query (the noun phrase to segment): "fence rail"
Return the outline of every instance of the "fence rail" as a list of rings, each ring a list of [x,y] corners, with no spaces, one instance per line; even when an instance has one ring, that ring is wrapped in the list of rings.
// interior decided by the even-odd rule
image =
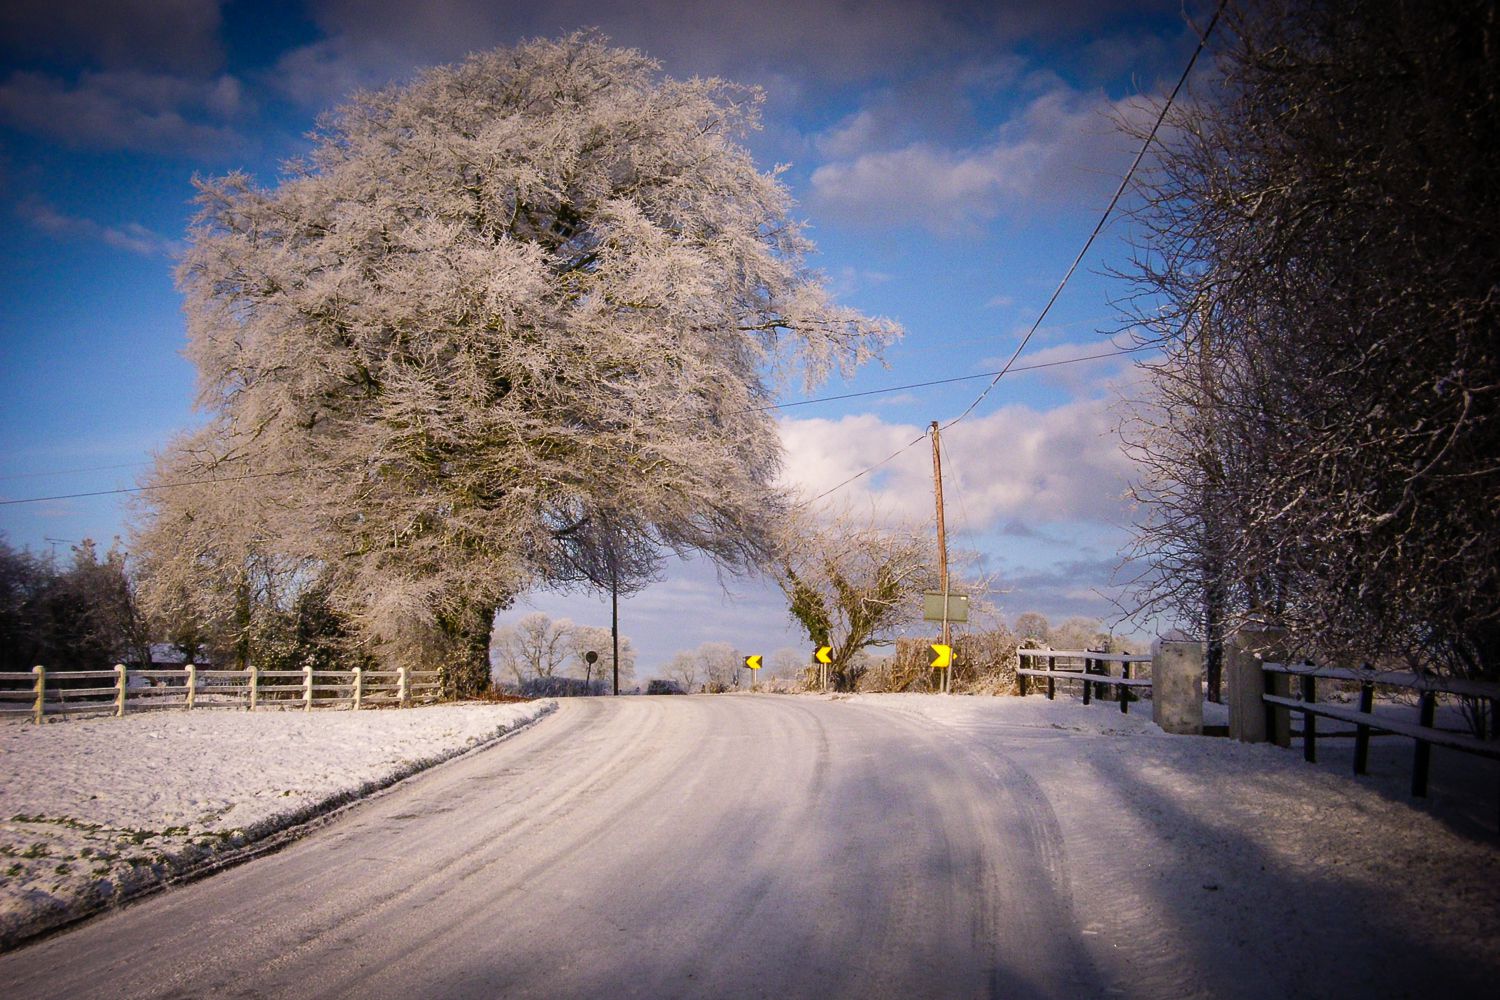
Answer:
[[[1412,738],[1415,742],[1411,790],[1412,796],[1425,797],[1430,769],[1431,746],[1436,746],[1500,761],[1500,743],[1465,734],[1434,727],[1437,695],[1443,693],[1490,701],[1492,717],[1500,702],[1500,684],[1456,678],[1440,678],[1408,673],[1273,663],[1262,663],[1265,685],[1262,701],[1265,707],[1267,733],[1284,732],[1276,713],[1286,714],[1301,712],[1304,759],[1316,762],[1317,731],[1316,718],[1323,717],[1357,726],[1353,770],[1355,774],[1367,774],[1370,733],[1379,732]],[[1376,684],[1418,691],[1418,720],[1417,724],[1374,714],[1372,706]],[[1317,681],[1321,679],[1360,683],[1359,709],[1317,703]],[[1300,679],[1299,699],[1278,691],[1273,678]]]
[[[129,711],[172,709],[190,710],[199,706],[241,706],[252,710],[264,704],[282,707],[346,706],[355,711],[367,705],[408,705],[436,700],[441,686],[438,671],[413,671],[403,667],[393,671],[365,671],[357,667],[348,671],[304,670],[262,670],[253,666],[245,670],[201,670],[191,663],[180,669],[130,669],[119,663],[111,671],[49,671],[39,664],[29,672],[0,672],[0,685],[26,683],[27,689],[0,689],[0,716],[30,714],[34,723],[40,724],[46,716],[90,712],[123,716]],[[64,681],[112,679],[110,686],[70,687]]]
[[[1083,683],[1082,698],[1084,705],[1090,704],[1093,691],[1106,686],[1117,687],[1121,714],[1126,714],[1132,697],[1130,688],[1151,688],[1151,678],[1134,678],[1130,676],[1133,664],[1152,661],[1151,655],[1114,654],[1087,650],[1057,650],[1028,648],[1017,650],[1020,665],[1017,670],[1018,691],[1022,697],[1027,693],[1027,677],[1046,678],[1047,699],[1054,699],[1056,681],[1078,681]],[[1120,663],[1122,676],[1116,677],[1107,673],[1109,663]],[[1046,668],[1026,667],[1027,663],[1035,663],[1039,660],[1046,660]],[[1068,661],[1077,662],[1078,666],[1067,666]],[[1064,665],[1058,666],[1059,659],[1065,661]]]

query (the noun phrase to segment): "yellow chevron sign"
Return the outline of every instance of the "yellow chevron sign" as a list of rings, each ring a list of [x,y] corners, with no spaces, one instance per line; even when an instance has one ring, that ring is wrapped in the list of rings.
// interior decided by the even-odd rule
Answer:
[[[749,669],[754,670],[761,669],[761,655],[757,654],[746,657],[745,664]]]
[[[818,662],[824,664],[831,664],[831,646],[824,645],[818,648],[814,656]]]
[[[930,648],[935,652],[935,656],[930,665],[935,668],[941,669],[950,667],[952,650],[950,646],[942,644],[931,644]]]

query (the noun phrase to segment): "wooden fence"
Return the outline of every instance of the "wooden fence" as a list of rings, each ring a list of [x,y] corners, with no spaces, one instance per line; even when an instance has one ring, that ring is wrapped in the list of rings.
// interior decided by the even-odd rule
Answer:
[[[1117,688],[1121,713],[1128,713],[1129,703],[1134,699],[1130,689],[1151,688],[1151,678],[1131,678],[1133,664],[1152,661],[1151,655],[1112,654],[1088,650],[1059,650],[1024,648],[1017,651],[1020,665],[1017,670],[1019,695],[1027,695],[1027,677],[1045,678],[1047,699],[1055,698],[1055,686],[1058,681],[1082,682],[1082,698],[1085,705],[1090,704],[1093,691],[1109,687]],[[1108,673],[1110,663],[1120,663],[1121,676],[1113,676]],[[1036,666],[1040,662],[1045,662],[1045,667]]]
[[[354,669],[345,671],[295,670],[223,670],[201,669],[191,664],[179,669],[130,669],[119,663],[111,670],[76,671],[48,670],[39,664],[28,673],[0,672],[0,685],[28,682],[29,688],[0,690],[0,715],[30,714],[34,723],[41,723],[46,715],[86,713],[124,715],[129,711],[205,707],[284,708],[345,707],[352,709],[393,705],[403,707],[436,700],[441,690],[438,671],[411,671],[404,667],[389,671]],[[112,682],[79,687],[76,682]]]
[[[1434,745],[1500,761],[1500,742],[1434,727],[1437,696],[1441,693],[1490,702],[1492,719],[1500,702],[1500,684],[1425,676],[1409,673],[1264,663],[1265,693],[1261,696],[1265,707],[1267,734],[1283,734],[1289,743],[1289,727],[1278,715],[1289,718],[1289,712],[1301,712],[1304,756],[1308,762],[1316,762],[1318,716],[1356,725],[1353,771],[1358,775],[1367,773],[1369,738],[1372,731],[1409,737],[1415,741],[1411,793],[1420,798],[1427,794],[1431,749]],[[1418,723],[1413,723],[1373,714],[1375,685],[1385,685],[1418,692]],[[1359,709],[1317,703],[1317,682],[1319,678],[1360,684]],[[1300,698],[1290,697],[1289,679],[1298,678]]]

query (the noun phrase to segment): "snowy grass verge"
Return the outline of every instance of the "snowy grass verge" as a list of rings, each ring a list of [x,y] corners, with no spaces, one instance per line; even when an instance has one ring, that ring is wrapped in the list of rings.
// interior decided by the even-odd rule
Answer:
[[[229,863],[278,835],[423,770],[505,736],[557,708],[551,700],[514,704],[458,704],[372,712],[270,712],[202,711],[63,721],[38,727],[9,719],[0,727],[0,943],[3,951],[30,937],[167,884]]]

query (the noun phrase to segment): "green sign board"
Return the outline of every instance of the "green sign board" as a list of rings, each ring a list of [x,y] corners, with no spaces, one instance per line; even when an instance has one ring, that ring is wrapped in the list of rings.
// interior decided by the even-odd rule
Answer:
[[[941,621],[945,619],[951,623],[967,623],[969,619],[968,611],[969,605],[969,595],[949,592],[947,596],[947,613],[944,615],[944,594],[940,591],[924,593],[924,621]]]

